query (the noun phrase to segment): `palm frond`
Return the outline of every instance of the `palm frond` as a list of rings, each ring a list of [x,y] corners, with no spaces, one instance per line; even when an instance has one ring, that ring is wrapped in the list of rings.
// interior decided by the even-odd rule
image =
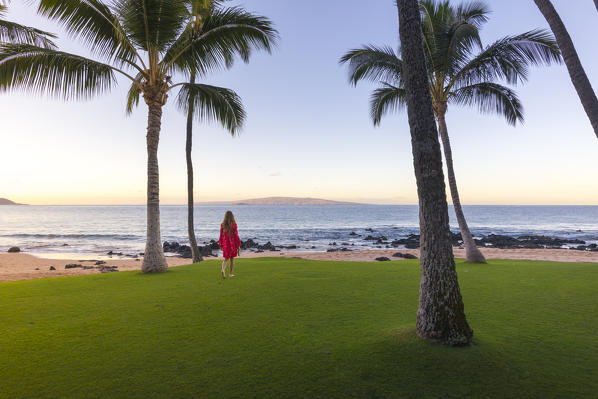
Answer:
[[[467,21],[467,23],[474,26],[479,29],[480,29],[483,24],[487,22],[489,18],[490,10],[484,2],[480,1],[472,1],[467,3],[463,3],[457,6],[455,14],[456,14],[457,20]]]
[[[479,32],[481,25],[487,21],[489,12],[486,6],[480,2],[465,3],[456,8],[452,7],[448,1],[425,0],[419,5],[422,17],[422,29],[427,58],[428,67],[438,80],[454,74],[458,66],[465,61],[474,48],[482,48]]]
[[[230,7],[223,9],[216,9],[204,19],[201,32],[197,36],[193,31],[192,27],[188,26],[178,39],[167,51],[162,62],[166,70],[173,68],[181,72],[193,70],[201,77],[211,70],[230,67],[234,60],[235,56],[240,56],[243,61],[247,62],[253,50],[264,50],[270,53],[278,38],[278,33],[269,19],[248,12],[238,7]]]
[[[61,97],[65,99],[76,98],[87,98],[105,91],[115,83],[114,69],[110,66],[80,56],[46,48],[23,44],[5,44],[0,46],[0,90],[5,91],[17,89],[22,89],[38,94],[48,94]]]
[[[73,38],[81,40],[86,47],[93,53],[110,60],[120,66],[127,64],[133,65],[137,56],[136,51],[116,16],[108,5],[99,0],[39,0],[38,13],[48,18],[58,21]]]
[[[186,113],[189,111],[189,103],[193,105],[194,116],[201,121],[217,121],[233,135],[237,134],[241,128],[245,120],[246,115],[240,98],[234,91],[224,88],[202,84],[191,84],[187,83],[182,85],[177,98],[177,104],[179,109]]]
[[[487,113],[493,113],[504,116],[508,123],[514,125],[518,122],[523,123],[523,107],[515,92],[509,88],[499,84],[493,83],[485,82],[459,88],[450,95],[450,100],[455,103],[461,105],[477,105],[480,112]]]
[[[391,48],[385,47],[365,46],[364,48],[351,50],[340,59],[341,64],[348,64],[349,74],[349,80],[351,84],[356,85],[359,81],[364,80],[377,81],[381,80],[391,82],[399,85],[402,80],[402,62]]]
[[[484,49],[483,51],[463,65],[453,79],[451,86],[457,87],[499,79],[503,79],[510,84],[516,84],[527,80],[529,65],[548,65],[561,62],[560,51],[553,35],[545,30],[537,29],[514,36],[508,36],[500,39]]]
[[[188,0],[114,0],[114,10],[133,44],[142,49],[149,52],[164,52],[177,38],[188,17],[189,13],[187,6]]]
[[[375,126],[379,125],[383,116],[390,112],[393,112],[404,109],[406,105],[406,93],[404,88],[397,87],[387,83],[383,83],[383,87],[377,89],[372,93],[370,101],[370,115]]]
[[[0,13],[0,42],[7,43],[22,43],[29,44],[41,47],[52,48],[56,47],[52,40],[56,38],[54,34],[30,27],[22,25],[9,21],[3,19]]]
[[[134,109],[138,106],[140,99],[141,91],[141,87],[140,85],[145,76],[143,73],[138,73],[135,78],[130,87],[127,93],[126,112],[127,115],[131,115]]]

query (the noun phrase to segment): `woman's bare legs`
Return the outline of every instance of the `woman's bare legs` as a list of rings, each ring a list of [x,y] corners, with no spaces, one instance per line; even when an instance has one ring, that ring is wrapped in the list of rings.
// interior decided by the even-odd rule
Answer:
[[[226,278],[226,268],[227,260],[229,260],[225,258],[222,264],[222,277],[223,279]],[[231,264],[231,271],[232,269],[232,262]]]
[[[230,258],[230,264],[229,273],[229,277],[234,277],[233,270],[234,262],[234,258]]]

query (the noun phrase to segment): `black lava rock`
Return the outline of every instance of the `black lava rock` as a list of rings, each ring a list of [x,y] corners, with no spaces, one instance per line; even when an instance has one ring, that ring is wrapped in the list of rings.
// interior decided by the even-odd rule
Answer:
[[[393,257],[397,257],[407,259],[418,259],[417,256],[407,253],[403,253],[397,252],[392,255]]]
[[[392,260],[387,257],[378,257],[374,259],[377,261],[389,261]]]
[[[17,253],[21,252],[20,248],[18,247],[13,247],[9,248],[7,252],[10,253]]]

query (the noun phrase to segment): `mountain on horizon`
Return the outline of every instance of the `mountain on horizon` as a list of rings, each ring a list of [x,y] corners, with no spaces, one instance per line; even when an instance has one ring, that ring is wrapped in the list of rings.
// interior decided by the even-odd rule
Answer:
[[[323,199],[313,198],[282,197],[265,197],[267,198],[247,199],[248,200],[233,201],[231,205],[359,205],[358,203],[337,201]]]
[[[16,203],[12,201],[5,198],[0,198],[0,205],[27,205],[25,204]]]

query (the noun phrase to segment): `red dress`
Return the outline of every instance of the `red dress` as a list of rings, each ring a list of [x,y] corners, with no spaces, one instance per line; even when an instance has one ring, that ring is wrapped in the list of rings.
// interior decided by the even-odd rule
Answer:
[[[219,243],[220,247],[223,252],[224,258],[228,259],[236,257],[238,248],[242,245],[238,235],[237,229],[237,225],[233,222],[231,229],[228,233],[224,231],[223,225],[221,224]]]

